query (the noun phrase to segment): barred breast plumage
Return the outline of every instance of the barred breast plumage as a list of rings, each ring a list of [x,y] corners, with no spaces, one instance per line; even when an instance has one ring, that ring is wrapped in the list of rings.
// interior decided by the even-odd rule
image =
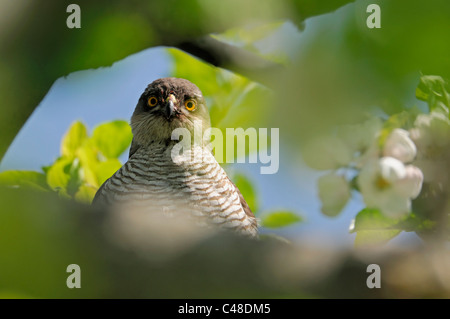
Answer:
[[[217,224],[223,227],[233,229],[241,233],[253,236],[257,236],[257,222],[236,186],[230,180],[209,150],[197,146],[185,154],[172,158],[170,146],[158,143],[154,143],[146,147],[139,148],[119,170],[102,185],[95,198],[96,203],[101,201],[109,205],[124,204],[129,207],[133,206],[149,210],[149,213],[162,212],[182,212],[196,217],[200,223],[209,224]],[[201,154],[198,160],[192,160],[191,154]]]
[[[255,237],[257,233],[257,221],[238,188],[233,184],[207,147],[211,137],[206,133],[210,125],[209,113],[203,95],[197,86],[185,79],[173,78],[162,78],[151,83],[140,97],[131,119],[131,125],[133,136],[129,159],[119,170],[100,187],[94,199],[94,204],[103,203],[110,206],[121,206],[126,210],[131,207],[151,213],[162,212],[167,215],[190,216],[204,224],[217,224]],[[180,152],[172,154],[175,144],[182,142],[192,142]],[[179,128],[188,134],[180,139],[172,134]],[[199,141],[192,137],[198,136],[199,131],[201,136]]]

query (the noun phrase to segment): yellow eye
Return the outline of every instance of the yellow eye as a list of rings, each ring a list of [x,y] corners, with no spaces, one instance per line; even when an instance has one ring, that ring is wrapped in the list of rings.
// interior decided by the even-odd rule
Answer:
[[[158,102],[157,98],[153,96],[151,96],[148,100],[148,104],[150,107],[154,107]]]
[[[185,103],[185,107],[188,111],[192,111],[195,110],[196,106],[196,104],[195,100],[187,100]]]

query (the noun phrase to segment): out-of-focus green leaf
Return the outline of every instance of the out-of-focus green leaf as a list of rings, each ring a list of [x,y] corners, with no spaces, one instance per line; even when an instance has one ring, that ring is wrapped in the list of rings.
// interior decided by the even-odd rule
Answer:
[[[100,186],[96,172],[98,166],[100,162],[98,158],[97,153],[92,144],[90,140],[89,142],[84,144],[81,148],[78,149],[77,153],[77,157],[79,158],[83,172],[83,176],[86,182],[91,185],[96,187]]]
[[[365,230],[379,230],[390,229],[395,228],[393,229],[398,229],[399,222],[403,219],[395,219],[389,218],[383,215],[379,210],[375,209],[367,209],[367,208],[360,211],[356,216],[354,223],[354,225],[350,231],[351,233],[360,231]]]
[[[81,164],[79,159],[75,158],[72,162],[69,168],[69,172],[70,178],[66,189],[67,193],[71,196],[74,196],[75,194],[83,183],[83,178]]]
[[[231,28],[220,34],[215,34],[214,37],[222,41],[230,42],[235,44],[242,45],[248,45],[265,38],[274,32],[283,25],[284,21],[278,21],[269,23],[247,26],[239,28]]]
[[[272,228],[279,228],[289,226],[295,223],[297,223],[303,221],[303,218],[293,212],[289,211],[276,211],[278,212],[269,213],[271,214],[262,217],[262,221],[261,222],[263,227]]]
[[[96,174],[98,179],[99,185],[103,184],[106,180],[110,177],[122,166],[121,162],[118,159],[114,158],[99,163],[96,170]]]
[[[273,62],[286,64],[288,60],[286,52],[278,49],[280,48],[270,50],[270,52],[266,52],[259,42],[262,42],[271,36],[275,37],[274,33],[282,27],[285,22],[279,20],[274,22],[254,24],[236,28],[231,28],[220,34],[214,34],[211,36],[221,41],[229,43],[238,47],[241,47],[262,57]]]
[[[373,245],[379,245],[387,243],[390,240],[394,238],[401,233],[401,230],[397,230],[393,229],[394,230],[362,230],[357,232],[355,240],[355,246],[360,247],[358,246]]]
[[[407,218],[401,220],[397,226],[405,231],[409,232],[412,231],[418,232],[429,231],[431,230],[436,226],[437,222],[432,220],[431,219],[420,216],[413,212],[413,213],[409,214]]]
[[[61,154],[70,158],[74,157],[77,150],[86,141],[87,135],[87,130],[84,124],[79,121],[75,121],[71,126],[67,132],[64,136],[61,145]]]
[[[233,177],[233,181],[240,191],[253,213],[257,212],[258,210],[258,203],[255,190],[251,182],[245,175],[241,174],[235,174]]]
[[[420,78],[420,82],[416,90],[416,97],[420,100],[426,101],[431,111],[438,110],[449,116],[450,100],[450,95],[448,92],[450,88],[446,80],[439,76],[433,75],[424,75]]]
[[[47,183],[51,188],[56,190],[61,189],[66,190],[70,179],[70,169],[72,161],[66,158],[61,158],[56,161],[53,164],[47,171]]]
[[[364,209],[358,213],[356,217],[353,225],[349,232],[353,233],[357,233],[355,240],[355,246],[379,244],[383,244],[396,236],[403,231],[400,222],[406,218],[398,219],[394,219],[384,216],[379,210],[373,209]]]
[[[89,204],[91,203],[96,193],[97,189],[98,188],[88,185],[81,185],[75,195],[75,199],[82,202]]]
[[[126,121],[121,120],[118,120],[106,123],[97,126],[94,130],[92,136],[92,140],[94,143],[102,153],[102,154],[108,158],[116,158],[120,156],[129,146],[131,142],[132,138],[132,134],[131,129],[129,125]]]
[[[46,176],[41,173],[33,171],[19,171],[13,170],[15,171],[5,171],[0,173],[0,185],[14,186],[19,187],[29,187],[35,189],[44,190],[48,190],[48,186],[46,180]]]

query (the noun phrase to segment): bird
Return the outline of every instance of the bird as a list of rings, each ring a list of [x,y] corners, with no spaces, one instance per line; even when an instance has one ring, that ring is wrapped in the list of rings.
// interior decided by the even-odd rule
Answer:
[[[186,214],[198,221],[199,224],[231,230],[236,233],[254,238],[258,238],[258,222],[239,189],[229,178],[208,147],[210,136],[206,133],[211,126],[209,114],[205,99],[200,89],[187,79],[172,77],[158,79],[149,84],[140,97],[130,120],[131,129],[133,136],[127,162],[100,186],[93,199],[93,205],[111,207],[117,205],[148,210],[150,214],[157,212],[170,216]],[[181,155],[174,151],[175,146],[180,144],[180,139],[172,138],[175,129],[186,129],[193,137],[197,128],[201,126],[202,136],[200,140],[191,139],[190,147]],[[193,153],[202,155],[193,160]],[[183,142],[189,142],[188,138]]]

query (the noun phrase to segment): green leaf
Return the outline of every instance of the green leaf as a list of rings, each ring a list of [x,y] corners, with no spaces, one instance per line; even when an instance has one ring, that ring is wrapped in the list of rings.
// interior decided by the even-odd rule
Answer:
[[[129,125],[126,121],[121,120],[118,120],[106,123],[97,126],[94,130],[92,136],[92,140],[94,144],[101,152],[105,157],[110,158],[116,158],[120,156],[129,146],[131,142],[132,138],[132,134],[131,129]]]
[[[92,144],[90,139],[89,142],[84,144],[77,152],[77,157],[79,158],[83,173],[83,178],[86,183],[98,188],[100,186],[97,175],[96,171],[98,166],[100,162],[98,158],[98,152]]]
[[[303,221],[303,218],[294,213],[290,211],[277,211],[263,217],[261,223],[263,227],[270,228],[279,228],[289,226],[295,223]]]
[[[61,155],[71,158],[75,156],[77,149],[83,145],[87,138],[87,130],[84,124],[79,121],[75,121],[71,126],[64,136],[62,140],[61,147]]]
[[[402,232],[400,230],[362,230],[357,232],[355,240],[355,246],[378,245],[384,244],[395,237]]]
[[[98,179],[99,185],[103,184],[106,180],[110,177],[122,166],[121,162],[117,159],[109,159],[107,160],[99,163],[96,170],[96,174]]]
[[[241,174],[234,174],[233,179],[233,181],[238,188],[242,194],[245,200],[249,206],[251,210],[255,213],[258,209],[258,205],[257,200],[256,193],[253,186],[251,182],[245,175]]]
[[[5,171],[0,173],[0,185],[12,186],[19,187],[27,187],[35,189],[44,190],[49,190],[45,174],[33,171],[19,171],[15,170],[13,171]]]
[[[75,195],[75,199],[82,202],[89,204],[91,203],[96,193],[97,189],[97,188],[94,187],[86,184],[80,186],[76,194]]]
[[[66,158],[60,158],[53,163],[47,172],[47,182],[50,187],[55,190],[62,190],[66,191],[71,176],[70,173],[70,169],[72,161]]]
[[[83,176],[82,176],[80,160],[76,157],[72,162],[69,168],[69,172],[70,178],[66,189],[67,193],[71,196],[74,196],[75,194],[83,183]]]
[[[366,209],[368,208],[362,210],[357,214],[355,219],[354,226],[350,231],[351,233],[356,232],[363,230],[382,230],[396,228],[394,229],[399,229],[398,224],[403,219],[395,219],[389,218],[383,215],[379,210],[375,209]]]
[[[448,92],[450,88],[446,80],[439,76],[431,75],[422,75],[419,84],[416,89],[416,97],[420,100],[427,102],[431,111],[438,109],[442,111],[448,115],[450,106],[450,95]]]
[[[395,219],[389,218],[383,215],[379,210],[373,209],[364,209],[358,213],[355,219],[353,228],[349,231],[352,233],[356,231],[355,246],[379,244],[384,244],[399,234],[404,230],[400,223],[407,218]]]

